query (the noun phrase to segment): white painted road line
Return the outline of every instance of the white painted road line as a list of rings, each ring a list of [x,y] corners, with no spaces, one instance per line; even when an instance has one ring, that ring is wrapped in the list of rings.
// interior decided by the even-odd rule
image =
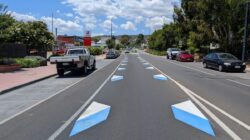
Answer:
[[[250,85],[245,84],[234,80],[228,79],[227,78],[228,81],[239,84],[239,85],[243,85],[244,86],[250,87]]]
[[[189,92],[192,90],[190,90],[166,74],[159,69],[155,67],[155,66],[151,64],[154,68],[167,77],[182,89],[196,104],[207,114],[226,132],[229,136],[235,140],[241,140],[241,138],[233,131],[221,120],[215,115],[204,105]]]
[[[213,74],[200,70],[193,68],[182,65],[172,62],[168,60],[167,62],[171,63],[178,66],[186,68],[200,72],[208,75],[215,76],[217,75]]]
[[[77,117],[77,116],[81,115],[80,114],[86,107],[94,98],[100,91],[105,85],[114,74],[121,64],[121,62],[115,69],[108,77],[100,86],[92,95],[77,111],[74,115],[69,118],[64,124],[51,135],[48,139],[49,140],[53,140],[59,136]]]
[[[42,100],[27,108],[22,111],[18,112],[20,113],[15,114],[12,116],[0,122],[0,126],[1,125],[18,116],[31,109],[39,105],[53,97],[70,88],[76,85],[85,79],[84,77],[83,79],[81,79],[78,81],[68,86],[63,89],[58,91],[54,94],[50,96],[49,97],[44,99],[45,100]],[[105,66],[100,69],[97,70],[92,73],[91,74],[91,75],[101,70],[111,64],[111,63]],[[112,62],[118,62],[116,61],[118,60],[114,61]]]

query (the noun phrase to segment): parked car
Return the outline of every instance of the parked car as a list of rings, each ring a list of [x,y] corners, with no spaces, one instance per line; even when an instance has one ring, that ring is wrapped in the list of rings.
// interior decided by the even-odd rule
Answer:
[[[50,60],[51,63],[56,63],[57,67],[57,72],[59,76],[63,76],[66,71],[77,71],[82,72],[85,74],[87,73],[88,69],[96,70],[96,61],[95,56],[91,55],[88,49],[86,48],[70,48],[72,49],[68,49],[65,56],[61,56],[51,57]]]
[[[207,55],[203,58],[203,67],[206,68],[211,68],[218,69],[220,71],[235,71],[244,72],[246,68],[246,63],[245,63],[241,61],[231,54],[227,53],[211,53]]]
[[[185,62],[193,62],[194,60],[194,59],[193,55],[185,51],[182,51],[178,53],[176,57],[177,62],[178,61]]]
[[[120,56],[118,55],[120,55],[118,51],[113,50],[109,50],[111,51],[108,51],[106,55],[106,59],[114,59],[118,57]]]
[[[166,58],[168,59],[172,59],[172,60],[176,58],[176,56],[181,50],[178,48],[168,48],[167,51]]]

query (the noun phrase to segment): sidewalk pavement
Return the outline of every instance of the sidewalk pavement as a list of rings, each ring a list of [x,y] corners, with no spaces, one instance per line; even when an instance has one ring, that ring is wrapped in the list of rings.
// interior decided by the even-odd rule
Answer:
[[[0,73],[0,94],[2,94],[5,92],[9,91],[9,90],[17,88],[34,82],[56,75],[56,65],[47,64],[49,65],[35,68],[22,68],[21,70],[12,72],[4,73]]]
[[[246,70],[248,72],[250,72],[250,65],[247,65]]]
[[[21,70],[12,72],[4,73],[0,73],[0,94],[2,94],[11,90],[27,85],[56,75],[56,65],[53,65],[48,62],[48,66],[39,67],[35,68],[22,68]],[[96,57],[96,61],[105,59],[105,54],[97,56]]]

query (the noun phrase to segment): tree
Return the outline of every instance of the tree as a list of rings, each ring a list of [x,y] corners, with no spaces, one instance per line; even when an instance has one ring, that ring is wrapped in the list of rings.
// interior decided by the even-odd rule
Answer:
[[[105,41],[107,42],[106,43],[109,49],[111,49],[115,48],[115,42],[113,40],[109,39]]]
[[[137,37],[136,42],[137,45],[142,45],[140,44],[144,43],[144,35],[143,34],[139,34]]]
[[[92,40],[96,43],[102,39],[99,37],[93,37]]]
[[[130,37],[127,35],[122,35],[120,39],[121,44],[125,46],[128,45],[129,45],[130,41]]]
[[[0,25],[0,44],[1,44],[7,41],[9,37],[9,32],[7,31],[9,27],[10,28],[14,23],[15,25],[16,21],[15,19],[11,17],[11,15],[7,13],[7,6],[5,6],[2,4],[0,4],[0,22],[1,20]]]

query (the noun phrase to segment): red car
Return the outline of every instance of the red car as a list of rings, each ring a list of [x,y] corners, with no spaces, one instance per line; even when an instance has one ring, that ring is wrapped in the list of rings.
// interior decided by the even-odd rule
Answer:
[[[176,57],[177,62],[178,61],[185,62],[193,62],[194,60],[194,59],[193,55],[185,51],[181,51],[183,52],[178,53]]]

